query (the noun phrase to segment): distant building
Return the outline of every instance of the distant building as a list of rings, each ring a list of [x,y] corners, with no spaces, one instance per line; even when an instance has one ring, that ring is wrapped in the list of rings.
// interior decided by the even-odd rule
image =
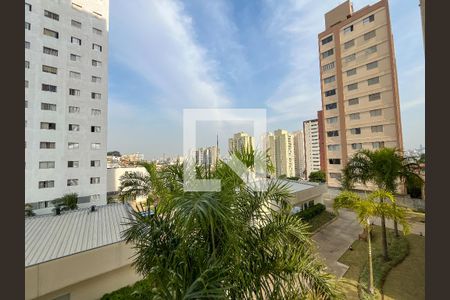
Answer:
[[[295,168],[295,176],[304,179],[305,177],[306,169],[305,154],[304,139],[304,135],[302,130],[298,131],[293,132],[294,146]]]
[[[267,154],[269,155],[272,165],[276,174],[276,156],[275,137],[273,133],[269,132],[264,136],[264,137]]]
[[[276,176],[278,177],[283,175],[287,177],[295,177],[295,166],[294,143],[294,136],[285,130],[279,129],[274,132],[275,146],[275,154]]]
[[[215,146],[210,146],[212,147],[201,148],[197,149],[195,153],[196,165],[208,167],[212,167],[216,165],[220,154],[220,149]]]
[[[144,154],[137,152],[138,153],[124,154],[121,157],[121,161],[126,162],[132,163],[136,163],[144,160]]]
[[[321,170],[320,161],[320,155],[319,132],[319,123],[317,118],[312,120],[308,120],[303,122],[304,141],[305,149],[306,178],[308,178],[310,173]]]
[[[229,141],[228,146],[228,150],[231,152],[235,150],[236,149],[242,150],[243,149],[251,149],[249,148],[255,149],[255,141],[253,136],[251,136],[244,132],[240,132],[235,134],[234,134],[233,138],[230,138]]]

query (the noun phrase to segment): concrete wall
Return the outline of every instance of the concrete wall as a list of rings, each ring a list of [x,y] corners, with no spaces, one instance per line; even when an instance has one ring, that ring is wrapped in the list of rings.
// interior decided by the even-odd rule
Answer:
[[[132,261],[130,258],[133,253],[131,247],[123,242],[118,243],[83,252],[25,268],[25,299],[50,300],[63,295],[70,294],[70,300],[82,300],[99,299],[105,294],[131,284],[135,282],[141,278],[130,265]]]
[[[290,201],[293,206],[300,206],[304,203],[311,201],[314,201],[315,204],[319,203],[324,204],[324,200],[323,198],[326,193],[328,193],[328,188],[326,184],[318,184],[308,189],[294,193],[294,197]]]

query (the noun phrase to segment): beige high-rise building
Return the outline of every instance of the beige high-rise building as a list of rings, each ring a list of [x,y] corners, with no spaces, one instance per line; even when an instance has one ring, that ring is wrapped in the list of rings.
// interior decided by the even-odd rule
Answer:
[[[276,171],[276,164],[275,145],[275,136],[273,133],[269,132],[264,136],[265,141],[264,142],[266,147],[267,153],[269,156],[273,166]]]
[[[320,153],[319,130],[319,124],[318,119],[314,119],[310,120],[303,121],[304,142],[305,152],[305,162],[306,180],[311,172],[319,171],[321,169],[320,158]]]
[[[351,3],[347,1],[325,14],[325,30],[318,35],[323,116],[324,155],[326,164],[322,167],[326,173],[329,186],[340,187],[341,171],[353,154],[360,149],[376,149],[382,147],[388,147],[403,148],[395,56],[389,13],[388,0],[383,0],[355,12]]]
[[[243,149],[243,148],[247,149],[251,148],[255,149],[255,144],[254,137],[244,132],[240,132],[235,134],[234,134],[233,138],[229,138],[228,148],[230,152],[236,149]]]
[[[295,166],[294,143],[294,136],[285,130],[279,129],[274,132],[275,146],[275,159],[276,177],[284,175],[287,177],[295,177]]]
[[[304,135],[302,130],[298,131],[293,132],[294,146],[295,168],[295,176],[301,178],[305,178],[305,154],[304,139]]]

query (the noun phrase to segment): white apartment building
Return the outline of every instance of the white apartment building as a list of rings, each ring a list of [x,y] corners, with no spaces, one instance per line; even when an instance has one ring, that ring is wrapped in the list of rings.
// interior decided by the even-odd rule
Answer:
[[[26,0],[25,5],[25,176],[25,203],[31,203],[37,213],[51,212],[51,201],[67,193],[76,192],[79,196],[79,207],[106,204],[106,156],[107,136],[108,62],[109,0],[62,0],[56,1]]]
[[[275,142],[275,159],[276,177],[284,175],[287,177],[295,177],[295,166],[294,143],[294,136],[285,130],[279,129],[274,132]]]
[[[233,138],[229,139],[228,147],[229,151],[232,151],[236,149],[243,149],[243,148],[247,149],[251,147],[255,150],[255,142],[254,137],[244,132],[241,132],[234,134]]]
[[[213,147],[201,148],[197,149],[195,155],[196,161],[196,165],[209,166],[215,166],[219,157],[220,151],[220,149],[215,146],[211,146]]]
[[[293,134],[294,144],[295,169],[295,176],[301,178],[305,178],[305,154],[304,139],[304,135],[302,130],[298,131],[296,131],[291,134]]]
[[[310,173],[315,171],[319,171],[321,169],[320,160],[319,130],[318,118],[311,120],[307,120],[303,122],[304,143],[305,153],[305,162],[306,178],[308,178]]]

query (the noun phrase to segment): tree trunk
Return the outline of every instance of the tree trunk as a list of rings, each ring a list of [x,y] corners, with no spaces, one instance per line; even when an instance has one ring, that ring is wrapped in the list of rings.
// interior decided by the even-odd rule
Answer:
[[[384,215],[382,215],[381,218],[382,236],[382,240],[381,238],[382,244],[382,248],[384,260],[386,261],[389,259],[388,252],[387,238],[386,225],[386,221]],[[381,197],[380,201],[381,203],[385,201]]]
[[[373,271],[372,258],[371,239],[370,221],[368,219],[367,230],[368,252],[368,256],[369,280],[368,287],[370,295],[371,294],[374,294],[374,286]]]

